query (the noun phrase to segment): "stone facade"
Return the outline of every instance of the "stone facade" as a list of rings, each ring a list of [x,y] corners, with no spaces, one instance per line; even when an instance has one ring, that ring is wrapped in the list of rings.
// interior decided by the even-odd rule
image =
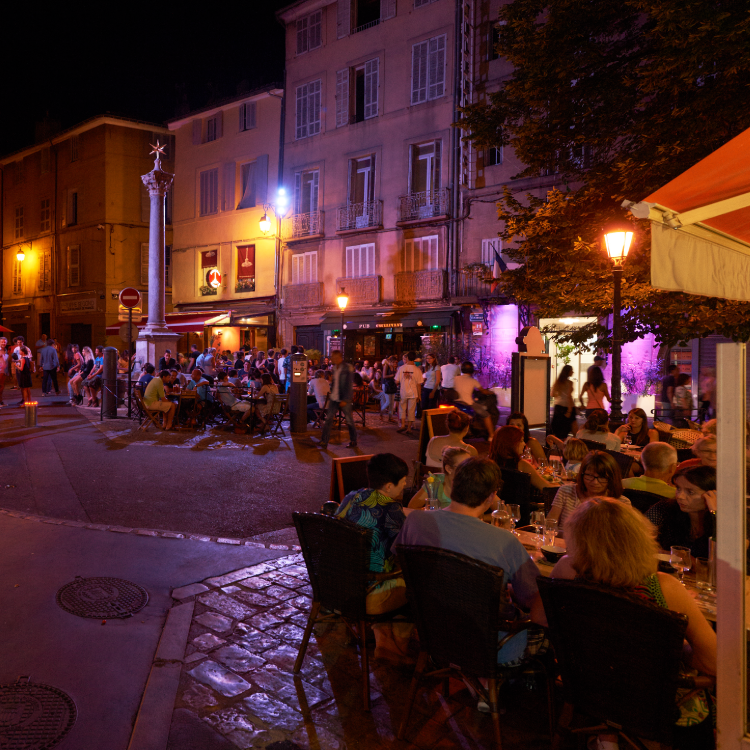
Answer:
[[[375,275],[356,278],[336,278],[337,289],[345,288],[351,302],[358,305],[363,304],[379,304],[381,297],[381,276]]]
[[[395,300],[397,304],[411,303],[419,301],[438,300],[443,297],[446,272],[441,270],[431,270],[429,271],[403,272],[395,274]]]
[[[310,284],[298,284],[286,285],[284,288],[284,306],[289,309],[294,309],[312,307],[316,307],[322,304],[324,299],[324,290],[322,281]]]

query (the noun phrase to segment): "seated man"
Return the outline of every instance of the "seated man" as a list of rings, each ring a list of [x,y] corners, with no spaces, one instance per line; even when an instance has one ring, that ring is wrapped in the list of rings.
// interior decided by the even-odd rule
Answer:
[[[177,387],[182,388],[186,388],[188,380],[187,376],[177,368],[175,368],[170,370],[171,378],[171,387],[173,388]]]
[[[162,370],[157,377],[153,377],[149,382],[144,392],[143,399],[144,406],[150,411],[159,411],[165,414],[164,430],[168,430],[172,428],[173,421],[177,406],[166,398],[164,380],[170,380],[170,373],[166,370]]]
[[[186,390],[190,392],[195,391],[200,402],[214,403],[214,401],[209,382],[203,376],[202,372],[198,367],[191,373],[191,379],[187,382]]]
[[[249,402],[242,401],[236,398],[233,392],[233,387],[226,372],[218,372],[218,378],[217,393],[219,400],[233,411],[242,413],[241,422],[246,422],[252,411],[252,406]]]
[[[177,362],[172,356],[171,350],[166,349],[163,357],[160,358],[158,365],[160,371],[166,370],[170,370],[177,366]]]
[[[675,498],[676,488],[670,483],[678,465],[677,452],[673,446],[662,442],[652,442],[645,446],[641,454],[641,462],[644,472],[642,476],[624,479],[622,483],[623,488],[649,492],[670,499]]]
[[[397,568],[397,562],[391,548],[405,520],[404,510],[399,500],[403,494],[409,472],[406,462],[393,454],[384,453],[375,455],[368,461],[367,468],[368,487],[349,493],[342,502],[336,515],[372,531],[370,563],[370,571],[380,573],[389,572]],[[376,641],[375,658],[401,662],[408,661],[407,649],[412,627],[409,623],[377,623],[372,625]],[[400,608],[406,604],[406,587],[402,576],[377,583],[367,596],[367,614],[379,614]]]
[[[312,380],[310,380],[308,387],[308,394],[313,400],[308,399],[307,413],[308,421],[315,420],[315,410],[325,408],[326,399],[330,392],[330,386],[324,377],[324,370],[317,370]]]
[[[154,376],[155,369],[154,365],[150,363],[146,363],[143,368],[143,370],[138,380],[138,384],[142,385],[143,388],[148,387],[147,386],[150,381]]]
[[[502,569],[506,583],[511,583],[515,600],[523,607],[531,610],[532,621],[545,625],[546,621],[536,581],[539,571],[520,541],[509,531],[484,523],[482,517],[498,499],[496,493],[502,486],[500,470],[495,462],[488,459],[472,458],[461,463],[455,471],[451,493],[451,504],[444,510],[431,512],[415,511],[409,515],[397,539],[398,545],[424,545],[453,551]],[[522,631],[504,645],[498,654],[498,663],[516,662],[523,657],[527,644],[527,632]],[[513,619],[512,606],[508,605],[508,618]]]
[[[228,382],[233,386],[239,389],[242,385],[240,378],[238,376],[238,369],[230,369],[228,373]]]

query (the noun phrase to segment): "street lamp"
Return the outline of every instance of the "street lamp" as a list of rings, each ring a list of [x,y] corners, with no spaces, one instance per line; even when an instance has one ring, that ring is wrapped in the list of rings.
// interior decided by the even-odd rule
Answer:
[[[337,297],[337,303],[341,312],[341,352],[343,357],[345,352],[344,325],[344,313],[350,297],[346,293],[345,288],[342,288]]]
[[[603,244],[608,256],[613,262],[613,273],[614,285],[613,308],[612,351],[611,405],[610,422],[616,427],[621,425],[623,421],[621,391],[621,347],[622,343],[621,334],[621,283],[623,271],[623,263],[628,254],[633,238],[633,229],[631,224],[623,221],[616,221],[606,226],[603,231]]]
[[[24,260],[25,258],[25,254],[23,250],[23,248],[19,248],[16,255],[17,259],[19,262]]]

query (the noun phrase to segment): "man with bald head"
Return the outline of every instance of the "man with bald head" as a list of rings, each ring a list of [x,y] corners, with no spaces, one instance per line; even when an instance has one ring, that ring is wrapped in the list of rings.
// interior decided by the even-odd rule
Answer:
[[[641,462],[644,472],[643,476],[630,478],[623,480],[623,488],[649,492],[670,499],[675,497],[676,488],[670,483],[678,464],[676,448],[663,442],[653,442],[646,445],[641,454]]]

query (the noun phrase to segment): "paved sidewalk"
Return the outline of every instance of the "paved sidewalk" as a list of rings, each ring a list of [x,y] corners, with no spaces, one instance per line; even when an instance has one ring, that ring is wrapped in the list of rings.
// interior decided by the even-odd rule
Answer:
[[[291,674],[309,611],[311,590],[300,552],[204,581],[202,585],[172,592],[177,602],[196,602],[167,750],[233,750],[237,748],[274,748],[316,750],[374,750],[380,748],[446,750],[454,748],[494,748],[491,717],[476,710],[476,701],[462,683],[451,681],[451,697],[446,700],[437,692],[424,690],[418,696],[407,733],[408,742],[395,740],[413,669],[374,662],[371,677],[372,711],[366,713],[362,707],[360,664],[355,646],[348,643],[348,633],[342,625],[316,627],[299,677]],[[546,690],[541,683],[532,690],[519,683],[500,691],[507,713],[502,719],[504,748],[548,749]]]

